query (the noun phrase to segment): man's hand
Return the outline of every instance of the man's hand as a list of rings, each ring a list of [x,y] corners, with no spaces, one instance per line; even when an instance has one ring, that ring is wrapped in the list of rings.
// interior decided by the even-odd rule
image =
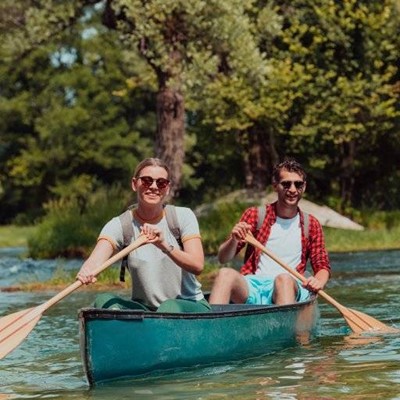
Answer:
[[[323,283],[318,279],[315,277],[311,276],[310,278],[309,276],[303,284],[303,287],[307,289],[312,292],[318,292],[318,291],[323,289],[324,287]]]
[[[237,241],[245,240],[246,234],[251,231],[251,225],[245,222],[238,222],[233,228],[231,233],[231,237]]]

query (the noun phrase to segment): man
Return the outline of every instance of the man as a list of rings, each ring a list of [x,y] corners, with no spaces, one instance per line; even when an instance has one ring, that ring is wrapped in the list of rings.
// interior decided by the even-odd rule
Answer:
[[[273,171],[272,182],[273,187],[278,196],[278,200],[274,203],[266,206],[265,217],[261,227],[257,230],[258,210],[256,206],[246,210],[239,221],[233,228],[229,238],[219,247],[218,258],[221,263],[226,263],[235,257],[246,244],[245,239],[246,234],[250,232],[277,257],[291,267],[304,274],[306,267],[307,259],[310,259],[314,275],[307,278],[304,285],[294,278],[278,264],[262,252],[252,248],[250,253],[239,273],[231,268],[221,268],[214,282],[209,301],[214,304],[225,304],[230,302],[253,304],[288,304],[308,299],[310,292],[316,292],[324,288],[330,276],[330,265],[324,242],[322,227],[316,218],[303,212],[298,208],[298,204],[306,188],[306,173],[300,164],[291,158],[275,166]]]

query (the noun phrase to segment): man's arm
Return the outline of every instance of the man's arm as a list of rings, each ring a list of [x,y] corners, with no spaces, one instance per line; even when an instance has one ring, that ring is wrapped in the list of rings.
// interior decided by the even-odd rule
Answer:
[[[220,263],[225,263],[233,259],[237,253],[238,248],[238,244],[245,239],[247,233],[251,231],[251,225],[243,221],[238,223],[234,226],[230,235],[228,239],[224,242],[223,242],[219,248],[218,255],[218,259]]]
[[[314,276],[307,279],[307,282],[303,285],[314,292],[322,289],[326,286],[331,274],[331,269],[328,254],[326,249],[322,227],[321,225],[315,217],[310,216],[312,219],[310,226],[310,259],[314,274]]]

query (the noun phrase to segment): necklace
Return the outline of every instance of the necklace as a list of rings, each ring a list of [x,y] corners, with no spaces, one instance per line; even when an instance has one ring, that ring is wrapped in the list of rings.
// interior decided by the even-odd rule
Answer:
[[[135,218],[139,220],[139,222],[147,223],[151,223],[151,224],[159,222],[163,217],[164,215],[164,210],[162,210],[161,214],[160,214],[154,218],[150,219],[143,218],[140,214],[139,215],[138,209],[134,209],[134,214]]]

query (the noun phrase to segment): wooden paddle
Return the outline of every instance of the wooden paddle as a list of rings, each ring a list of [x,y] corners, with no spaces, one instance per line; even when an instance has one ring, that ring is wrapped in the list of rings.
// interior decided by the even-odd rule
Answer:
[[[354,333],[362,333],[368,331],[377,330],[386,333],[390,333],[399,332],[399,330],[388,326],[372,317],[360,312],[343,306],[321,289],[318,294],[339,310]],[[295,270],[291,268],[280,260],[250,234],[247,234],[245,238],[247,242],[267,255],[292,275],[304,283],[307,279],[305,277]]]
[[[27,336],[33,329],[45,311],[81,286],[82,282],[78,280],[41,305],[24,310],[11,314],[0,319],[0,360],[4,357],[18,346]],[[97,275],[111,265],[139,247],[147,242],[147,236],[141,235],[137,239],[124,249],[113,256],[100,266],[93,271],[93,275]]]

